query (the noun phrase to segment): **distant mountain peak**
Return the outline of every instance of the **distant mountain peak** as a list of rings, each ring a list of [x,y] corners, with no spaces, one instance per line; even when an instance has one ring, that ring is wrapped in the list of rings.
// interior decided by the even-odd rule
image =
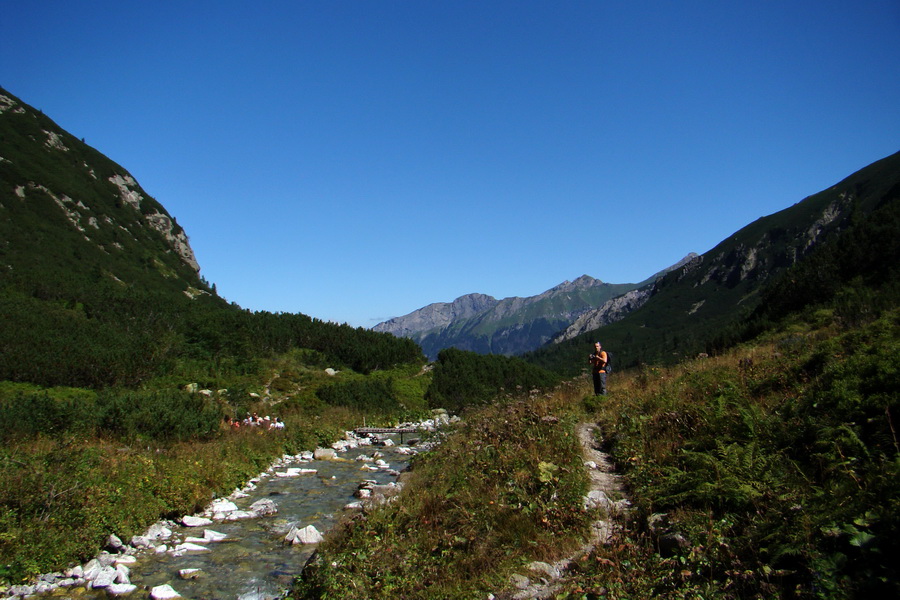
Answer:
[[[554,292],[589,289],[590,288],[605,284],[604,282],[585,274],[572,281],[566,280],[547,291],[549,292]]]

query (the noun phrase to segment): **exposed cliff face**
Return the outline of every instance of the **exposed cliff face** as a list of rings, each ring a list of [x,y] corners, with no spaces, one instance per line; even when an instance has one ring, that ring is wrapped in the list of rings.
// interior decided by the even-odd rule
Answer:
[[[176,225],[169,215],[161,211],[156,207],[151,206],[148,213],[142,215],[149,227],[159,232],[166,240],[179,257],[196,272],[199,272],[200,268],[184,230]],[[121,200],[132,206],[138,211],[142,211],[142,202],[145,200],[136,181],[128,173],[124,176],[117,174],[109,178],[110,182],[118,188]]]

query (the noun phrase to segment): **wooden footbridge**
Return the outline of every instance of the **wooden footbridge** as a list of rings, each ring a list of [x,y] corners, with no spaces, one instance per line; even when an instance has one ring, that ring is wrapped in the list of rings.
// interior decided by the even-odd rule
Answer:
[[[400,434],[401,443],[403,443],[403,435],[407,433],[417,433],[419,430],[413,427],[359,427],[354,430],[356,434],[364,435],[373,434]]]

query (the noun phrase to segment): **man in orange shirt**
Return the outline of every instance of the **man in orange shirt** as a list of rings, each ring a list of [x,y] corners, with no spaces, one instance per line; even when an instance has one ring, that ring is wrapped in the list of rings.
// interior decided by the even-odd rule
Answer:
[[[607,375],[606,368],[608,358],[607,354],[602,348],[600,342],[594,342],[595,351],[590,355],[589,360],[591,368],[595,395],[606,395],[606,379]]]

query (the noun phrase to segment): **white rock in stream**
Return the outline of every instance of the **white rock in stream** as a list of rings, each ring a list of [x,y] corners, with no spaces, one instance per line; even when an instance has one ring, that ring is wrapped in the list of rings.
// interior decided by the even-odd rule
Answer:
[[[224,540],[228,535],[208,529],[204,531],[204,539],[208,542],[218,542]]]
[[[108,593],[116,596],[129,594],[136,590],[137,586],[133,584],[127,584],[115,583],[105,588]]]
[[[145,534],[145,537],[152,539],[168,539],[172,534],[172,530],[167,527],[161,523],[156,523],[151,526]]]
[[[83,568],[82,577],[86,580],[91,581],[97,578],[104,568],[98,559],[94,558],[86,563]]]
[[[334,460],[337,456],[336,451],[332,448],[317,448],[314,453],[314,460]]]
[[[285,541],[292,544],[317,544],[323,541],[323,536],[312,524],[302,529],[298,529],[297,527],[293,527],[285,537]]]
[[[219,520],[229,513],[238,510],[238,508],[236,504],[230,500],[222,498],[220,498],[213,501],[204,513],[204,515]]]
[[[117,576],[116,568],[108,567],[102,567],[101,571],[92,579],[91,586],[93,588],[104,588],[108,587],[114,583]]]
[[[259,516],[273,515],[277,513],[277,506],[275,502],[268,498],[264,498],[252,503],[249,510]]]
[[[187,527],[201,527],[209,525],[214,522],[210,519],[202,517],[190,516],[185,516],[182,520],[182,524]]]
[[[115,567],[116,574],[115,583],[120,584],[130,584],[130,568],[123,564],[117,564]]]
[[[179,570],[179,577],[185,580],[198,579],[202,574],[201,569],[197,568],[187,568]]]
[[[185,542],[176,546],[174,550],[176,552],[190,552],[209,551],[208,547],[198,544],[189,542]]]
[[[174,590],[169,584],[157,586],[152,588],[150,594],[154,600],[167,600],[181,597],[179,593]]]
[[[298,468],[292,467],[283,472],[275,472],[275,476],[280,478],[291,477],[297,477],[301,475],[308,474],[313,474],[317,473],[317,469],[310,469]]]

